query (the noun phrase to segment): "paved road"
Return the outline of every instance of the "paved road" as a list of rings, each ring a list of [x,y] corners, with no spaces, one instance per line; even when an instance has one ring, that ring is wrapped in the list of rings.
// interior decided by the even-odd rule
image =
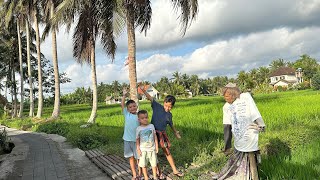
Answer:
[[[37,133],[21,131],[14,129],[7,128],[10,139],[15,143],[15,147],[10,155],[5,155],[4,157],[0,157],[1,164],[0,165],[0,179],[19,180],[67,180],[78,179],[76,180],[93,179],[99,180],[106,179],[111,179],[86,158],[84,152],[77,148],[74,148],[65,142],[65,138],[57,135],[49,135],[41,133]]]

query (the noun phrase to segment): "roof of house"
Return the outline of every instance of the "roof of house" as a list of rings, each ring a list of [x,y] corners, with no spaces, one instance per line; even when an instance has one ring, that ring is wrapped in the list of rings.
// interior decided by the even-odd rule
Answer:
[[[276,76],[287,75],[295,75],[295,71],[296,73],[295,69],[294,69],[290,67],[281,67],[279,68],[272,73],[271,72],[270,77]]]
[[[144,90],[147,91],[149,89],[150,85],[144,85]],[[144,94],[140,88],[138,88],[138,94],[143,95]]]

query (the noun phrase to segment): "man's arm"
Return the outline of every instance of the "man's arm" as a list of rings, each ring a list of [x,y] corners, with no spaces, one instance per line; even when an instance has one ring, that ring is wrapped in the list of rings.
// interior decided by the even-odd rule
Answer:
[[[151,97],[149,93],[144,90],[144,86],[140,83],[139,82],[139,87],[144,94],[146,95],[147,99],[151,101],[152,103],[153,99],[152,97]]]

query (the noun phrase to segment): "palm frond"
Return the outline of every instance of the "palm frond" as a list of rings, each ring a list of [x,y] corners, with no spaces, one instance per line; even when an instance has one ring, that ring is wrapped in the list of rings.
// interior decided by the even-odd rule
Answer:
[[[99,24],[99,28],[101,36],[101,42],[106,53],[111,57],[111,58],[113,62],[115,54],[116,48],[116,44],[114,40],[115,39],[114,34],[114,25],[118,26],[117,28],[125,29],[123,28],[125,24],[124,20],[124,17],[116,17],[120,19],[115,20],[114,18],[115,12],[113,11],[117,9],[117,2],[116,0],[110,1],[103,1],[103,0],[99,4],[98,3],[99,7],[96,7],[98,14]],[[119,29],[117,29],[117,33],[121,33]],[[114,22],[118,20],[120,22]]]
[[[184,36],[189,25],[191,25],[192,20],[194,20],[195,19],[198,12],[198,0],[171,0],[173,4],[173,6],[176,12],[180,10],[181,12],[181,13],[178,18],[180,19],[180,22],[182,26],[181,31],[182,31],[182,35]]]
[[[91,12],[90,13],[91,7],[87,6],[81,10],[78,21],[77,25],[75,26],[75,30],[73,36],[73,55],[77,60],[80,64],[81,63],[85,62],[90,63],[90,46],[94,39],[93,38],[93,32]]]
[[[145,3],[143,4],[134,4],[135,22],[136,27],[140,27],[140,32],[145,32],[145,36],[147,32],[151,25],[151,21],[152,13],[151,3],[149,0],[145,0]]]

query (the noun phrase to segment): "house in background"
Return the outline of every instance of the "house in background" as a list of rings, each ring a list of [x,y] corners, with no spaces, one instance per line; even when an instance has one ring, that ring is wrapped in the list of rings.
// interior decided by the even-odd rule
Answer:
[[[145,85],[144,88],[144,90],[150,94],[150,96],[156,99],[157,99],[161,98],[159,96],[159,91],[155,89],[152,85]],[[138,88],[138,94],[141,98],[143,100],[147,99],[146,97],[140,88]]]
[[[121,103],[121,98],[115,98],[112,96],[106,96],[105,103],[106,101],[106,105],[112,104]]]
[[[303,73],[301,68],[298,68],[296,71],[294,68],[286,67],[280,67],[280,68],[274,71],[270,76],[270,81],[271,79],[270,85],[271,85],[275,88],[279,86],[286,87],[287,87],[290,85],[295,85],[300,83],[303,82],[302,75]]]

